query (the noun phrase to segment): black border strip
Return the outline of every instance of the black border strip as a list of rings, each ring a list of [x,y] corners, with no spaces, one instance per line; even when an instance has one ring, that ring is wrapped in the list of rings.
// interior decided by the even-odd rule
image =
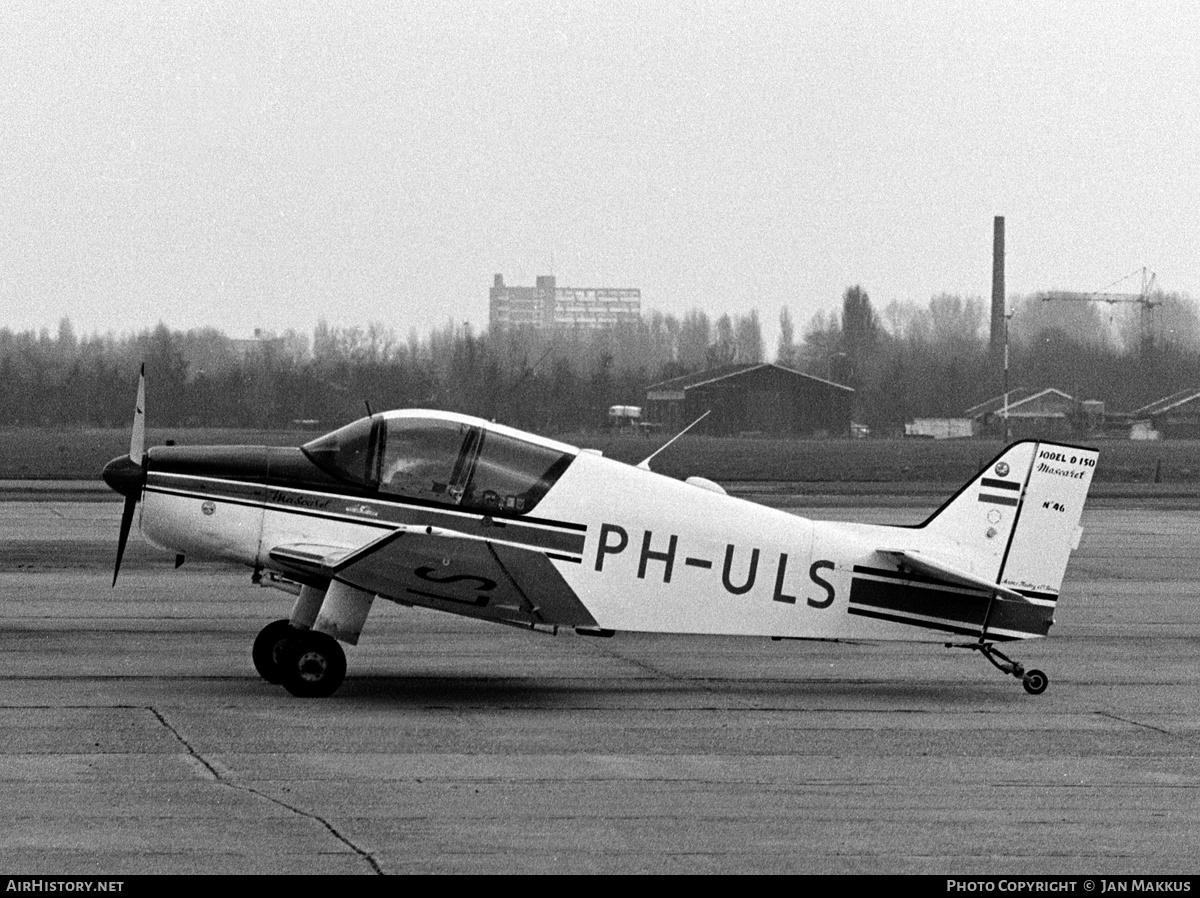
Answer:
[[[318,511],[292,506],[269,506],[265,508],[262,503],[235,499],[224,496],[152,487],[147,486],[144,492],[177,497],[218,502],[225,504],[242,506],[261,511],[269,510],[307,517],[365,526],[389,532],[404,533],[403,528],[414,526],[406,522],[378,520],[351,515]],[[547,546],[523,541],[524,534],[512,534],[516,539],[503,538],[503,542],[514,543],[525,549],[544,552],[548,555]],[[568,561],[581,561],[584,546],[580,545],[579,557],[551,555]],[[567,536],[549,531],[547,535]],[[571,551],[569,548],[559,546],[559,550]],[[539,532],[534,528],[529,528],[534,533]]]
[[[1021,487],[1020,483],[1016,483],[1009,481],[985,477],[980,481],[982,487],[991,488],[995,488],[1020,491]]]
[[[933,630],[969,636],[979,636],[979,628],[966,628],[923,620],[918,620],[852,606],[848,610],[849,614]],[[1011,641],[1021,638],[1005,635],[989,633],[988,637],[989,641]],[[1031,638],[1040,634],[1030,634]]]
[[[526,515],[509,514],[499,510],[474,512],[436,503],[423,503],[403,500],[385,493],[365,494],[361,492],[343,494],[321,490],[304,489],[293,485],[285,485],[272,482],[250,482],[222,477],[206,477],[169,471],[156,471],[152,469],[148,473],[148,479],[159,477],[196,482],[202,485],[192,489],[212,489],[211,484],[228,484],[232,492],[240,487],[244,491],[261,491],[264,497],[268,490],[277,490],[324,498],[334,501],[361,501],[402,508],[407,508],[473,518],[488,517],[505,523],[539,525],[586,533],[589,526],[580,523]],[[188,485],[180,484],[175,489],[188,489]],[[289,510],[293,506],[285,505]]]
[[[270,510],[279,511],[302,516],[362,525],[388,531],[395,530],[399,525],[393,522],[368,519],[346,514],[333,514],[290,506],[271,506]],[[178,497],[212,501],[232,505],[239,505],[261,511],[267,510],[261,502],[252,502],[230,498],[222,495],[162,488],[147,486],[143,492]]]
[[[949,581],[913,572],[907,572],[888,569],[881,569],[864,565],[853,565],[852,572],[882,579],[904,582],[923,583],[948,588],[959,589],[969,593],[977,593],[983,596],[989,595],[990,591],[987,587]],[[1056,604],[1059,598],[1058,594],[1007,586],[1010,589],[1029,599],[1035,599]]]
[[[452,507],[382,500],[358,495],[329,493],[269,485],[257,485],[250,487],[240,482],[216,478],[201,478],[190,475],[163,475],[194,482],[195,486],[187,484],[147,484],[145,490],[180,495],[194,495],[242,504],[252,504],[295,512],[320,511],[303,506],[268,500],[270,490],[287,491],[294,494],[317,497],[330,502],[373,502],[393,508],[438,514],[475,522],[490,518],[505,526],[523,527],[527,525],[536,530],[539,526],[552,527],[586,534],[589,527],[585,524],[526,516],[518,517],[500,517],[490,514],[463,511]],[[234,497],[246,493],[259,496],[258,501],[250,502]]]

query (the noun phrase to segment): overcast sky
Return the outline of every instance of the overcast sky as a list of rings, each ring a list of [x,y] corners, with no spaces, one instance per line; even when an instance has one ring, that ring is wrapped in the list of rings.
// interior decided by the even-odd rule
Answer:
[[[802,325],[817,310],[838,308],[846,286],[862,284],[880,311],[893,299],[924,304],[936,292],[990,296],[992,216],[1006,216],[1009,295],[1054,288],[1093,290],[1148,265],[1164,288],[1200,297],[1200,3],[1058,2],[583,3],[243,2],[19,2],[0,18],[0,327],[51,328],[65,315],[84,333],[214,325],[230,334],[374,321],[421,334],[451,318],[486,329],[488,289],[496,272],[519,286],[552,272],[561,286],[641,287],[645,311],[759,312],[770,332],[785,303]]]

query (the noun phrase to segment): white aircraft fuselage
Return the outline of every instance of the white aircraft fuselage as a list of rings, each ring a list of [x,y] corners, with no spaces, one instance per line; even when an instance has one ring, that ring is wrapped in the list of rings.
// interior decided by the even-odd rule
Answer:
[[[557,442],[469,417],[440,412],[408,411],[371,416],[296,449],[253,447],[152,447],[136,470],[123,458],[127,480],[105,473],[116,490],[140,497],[140,530],[152,542],[177,554],[233,560],[300,594],[286,633],[311,630],[354,644],[374,597],[532,628],[572,627],[587,635],[626,631],[829,639],[944,641],[949,636],[975,638],[996,666],[992,642],[1044,636],[1048,632],[1097,456],[1095,450],[1031,441],[1014,444],[924,523],[914,528],[819,522],[726,495],[711,484],[679,481]]]

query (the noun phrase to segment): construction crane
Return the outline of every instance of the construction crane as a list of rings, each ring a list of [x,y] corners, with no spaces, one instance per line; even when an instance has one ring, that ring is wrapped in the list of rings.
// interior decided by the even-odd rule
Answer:
[[[1119,279],[1101,291],[1091,292],[1051,291],[1041,294],[1042,301],[1104,302],[1110,305],[1133,303],[1141,305],[1141,347],[1144,355],[1148,355],[1154,350],[1154,331],[1153,310],[1158,301],[1152,293],[1157,275],[1144,267],[1140,270],[1141,280],[1141,291],[1137,293],[1124,293],[1108,292],[1114,286],[1139,274],[1135,271]]]

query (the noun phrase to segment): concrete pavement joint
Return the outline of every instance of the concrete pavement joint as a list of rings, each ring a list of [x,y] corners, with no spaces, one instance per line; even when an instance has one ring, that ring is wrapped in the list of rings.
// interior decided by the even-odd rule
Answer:
[[[338,841],[343,844],[366,862],[374,873],[382,875],[384,872],[372,855],[355,844],[326,819],[321,816],[290,804],[255,788],[232,781],[225,777],[189,743],[187,739],[154,706],[146,706],[160,723],[184,748],[192,759],[201,764],[218,785],[244,792],[272,803],[292,813],[318,823]]]
[[[1160,733],[1169,736],[1180,739],[1186,742],[1195,741],[1188,737],[1154,725],[1145,723],[1120,716],[1107,711],[1096,711],[1099,716],[1125,723],[1130,725]]]
[[[215,781],[224,782],[221,775],[183,736],[154,706],[147,706],[147,709],[172,736],[184,747],[191,758],[203,766]]]

